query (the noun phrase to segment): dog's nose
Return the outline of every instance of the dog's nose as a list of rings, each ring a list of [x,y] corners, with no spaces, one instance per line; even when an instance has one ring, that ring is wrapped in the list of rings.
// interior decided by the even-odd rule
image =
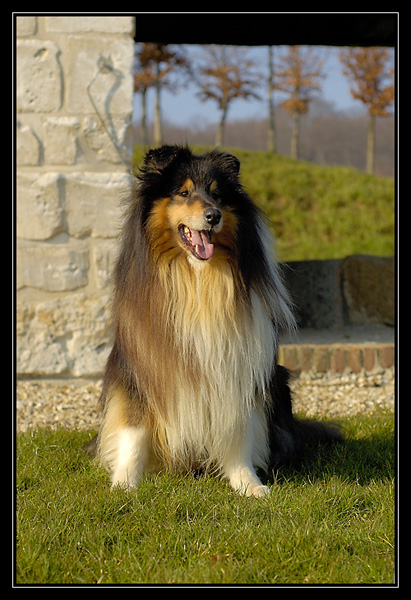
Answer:
[[[220,221],[222,216],[222,214],[220,210],[215,208],[209,208],[204,211],[204,217],[207,222],[211,225],[213,226],[217,225]]]

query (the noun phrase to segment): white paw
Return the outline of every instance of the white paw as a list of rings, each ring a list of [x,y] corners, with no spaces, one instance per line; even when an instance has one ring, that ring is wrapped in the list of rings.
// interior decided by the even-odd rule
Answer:
[[[131,492],[135,491],[139,486],[142,476],[137,473],[131,473],[126,469],[117,469],[117,471],[113,474],[112,478],[112,482],[111,489],[116,489],[116,488]]]
[[[126,492],[134,492],[136,491],[138,486],[136,485],[131,484],[127,482],[121,481],[117,481],[113,482],[110,488],[110,492],[111,491],[115,489],[119,489],[122,490]]]
[[[266,496],[269,492],[269,488],[267,486],[263,485],[259,485],[247,490],[247,496],[262,497]]]

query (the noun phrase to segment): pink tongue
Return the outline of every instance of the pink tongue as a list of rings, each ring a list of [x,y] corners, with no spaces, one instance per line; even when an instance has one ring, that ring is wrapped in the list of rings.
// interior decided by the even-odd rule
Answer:
[[[214,245],[209,242],[207,235],[205,232],[192,229],[191,232],[191,243],[195,248],[196,253],[203,259],[208,259],[212,257],[214,249]]]

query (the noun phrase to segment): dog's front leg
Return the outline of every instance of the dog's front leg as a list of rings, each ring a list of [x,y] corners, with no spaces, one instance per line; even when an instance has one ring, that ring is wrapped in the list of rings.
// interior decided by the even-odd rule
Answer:
[[[117,442],[116,457],[112,477],[112,487],[119,486],[126,489],[130,489],[137,488],[141,480],[149,461],[150,451],[150,432],[143,426],[125,427],[117,432]]]
[[[260,497],[265,496],[268,492],[267,486],[263,485],[257,475],[252,462],[252,456],[254,429],[251,417],[248,423],[245,427],[240,427],[234,436],[228,452],[223,461],[223,473],[228,479],[232,487],[239,492],[248,496],[253,496]]]

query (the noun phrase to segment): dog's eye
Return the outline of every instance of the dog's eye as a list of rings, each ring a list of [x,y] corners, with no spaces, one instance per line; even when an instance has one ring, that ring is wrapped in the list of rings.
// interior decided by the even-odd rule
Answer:
[[[184,191],[179,192],[179,195],[184,197],[188,197],[190,192],[188,190],[184,190]]]

